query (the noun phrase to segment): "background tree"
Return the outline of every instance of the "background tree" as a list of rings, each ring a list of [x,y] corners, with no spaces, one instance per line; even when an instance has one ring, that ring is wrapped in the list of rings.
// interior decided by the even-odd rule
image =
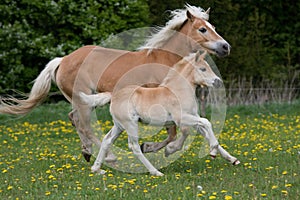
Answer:
[[[38,0],[1,0],[0,9],[0,64],[1,68],[0,73],[0,92],[8,92],[4,89],[10,88],[28,92],[31,86],[29,83],[33,80],[49,61],[55,57],[63,56],[84,45],[93,44],[97,45],[111,34],[117,33],[128,29],[147,26],[149,21],[148,12],[148,5],[143,0],[112,0],[108,1],[80,0],[76,1],[72,0],[46,0],[42,1]]]
[[[253,86],[259,85],[263,82],[271,82],[279,87],[286,82],[294,82],[292,87],[299,88],[300,54],[300,38],[296,34],[300,32],[300,1],[288,0],[259,0],[255,1],[249,0],[213,0],[207,1],[185,0],[171,0],[167,1],[153,0],[80,0],[76,1],[72,0],[0,0],[0,68],[0,92],[5,92],[6,87],[28,92],[31,85],[28,85],[52,58],[65,55],[84,45],[93,44],[99,45],[110,35],[134,28],[154,26],[163,26],[169,18],[169,11],[183,7],[186,2],[192,5],[200,6],[205,9],[211,6],[210,22],[216,26],[217,30],[232,46],[232,51],[230,56],[222,59],[214,58],[227,86],[238,79],[244,78]]]

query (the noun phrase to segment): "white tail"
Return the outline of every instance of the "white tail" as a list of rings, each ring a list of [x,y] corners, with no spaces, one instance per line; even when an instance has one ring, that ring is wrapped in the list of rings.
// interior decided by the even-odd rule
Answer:
[[[107,104],[111,99],[111,94],[110,92],[106,92],[94,94],[88,95],[82,92],[79,93],[81,99],[83,103],[87,104],[91,107],[101,106]]]
[[[30,93],[28,98],[20,100],[13,97],[6,98],[0,99],[0,113],[11,114],[16,114],[14,115],[22,114],[26,114],[29,112],[43,101],[48,94],[51,87],[51,85],[52,79],[55,83],[55,73],[63,58],[58,57],[50,61],[36,79]]]

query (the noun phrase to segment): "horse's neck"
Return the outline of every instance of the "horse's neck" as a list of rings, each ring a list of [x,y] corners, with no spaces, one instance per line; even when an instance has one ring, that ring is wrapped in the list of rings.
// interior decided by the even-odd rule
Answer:
[[[182,57],[184,57],[188,55],[193,51],[192,46],[191,47],[189,40],[191,39],[187,36],[188,28],[188,23],[185,23],[181,28],[179,31],[174,31],[174,32],[173,36],[160,48],[171,53],[176,54]]]

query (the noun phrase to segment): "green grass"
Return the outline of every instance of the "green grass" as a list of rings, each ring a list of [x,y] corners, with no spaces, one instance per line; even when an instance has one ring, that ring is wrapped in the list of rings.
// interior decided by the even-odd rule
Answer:
[[[37,108],[27,116],[22,117],[0,116],[0,199],[149,199],[267,199],[297,199],[300,195],[300,101],[290,104],[268,104],[260,106],[247,106],[231,107],[227,109],[227,115],[223,131],[219,138],[220,143],[232,154],[240,159],[241,163],[239,166],[233,166],[220,157],[212,161],[208,156],[199,158],[199,147],[203,141],[200,137],[195,139],[190,149],[174,162],[161,170],[166,175],[162,177],[152,177],[149,173],[131,174],[104,167],[107,171],[106,175],[91,174],[90,169],[92,163],[86,163],[81,155],[80,142],[78,135],[68,120],[67,114],[71,109],[67,103],[51,104],[45,104]],[[106,107],[96,110],[105,132],[112,126],[105,120],[111,120]],[[125,134],[120,138],[119,145],[127,142]],[[203,189],[199,189],[200,185]]]

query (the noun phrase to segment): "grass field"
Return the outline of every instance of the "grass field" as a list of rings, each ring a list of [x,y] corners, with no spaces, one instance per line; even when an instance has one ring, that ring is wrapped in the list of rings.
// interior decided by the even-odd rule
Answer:
[[[239,158],[242,163],[238,166],[233,166],[220,157],[212,161],[208,156],[199,158],[199,146],[202,141],[201,139],[195,139],[191,148],[184,153],[179,159],[161,170],[166,176],[160,177],[152,177],[149,173],[131,174],[104,167],[108,172],[104,175],[94,174],[90,172],[91,163],[86,163],[81,155],[80,141],[76,132],[67,118],[67,114],[70,110],[70,106],[63,102],[56,104],[44,104],[25,117],[14,118],[0,115],[0,199],[119,199],[244,199],[299,199],[300,195],[300,100],[291,104],[270,104],[259,106],[244,106],[227,108],[227,115],[223,131],[219,137],[220,143],[233,155]],[[97,111],[102,117],[100,123],[105,132],[111,127],[110,119],[106,107]],[[121,139],[125,143],[127,142],[125,134]]]

